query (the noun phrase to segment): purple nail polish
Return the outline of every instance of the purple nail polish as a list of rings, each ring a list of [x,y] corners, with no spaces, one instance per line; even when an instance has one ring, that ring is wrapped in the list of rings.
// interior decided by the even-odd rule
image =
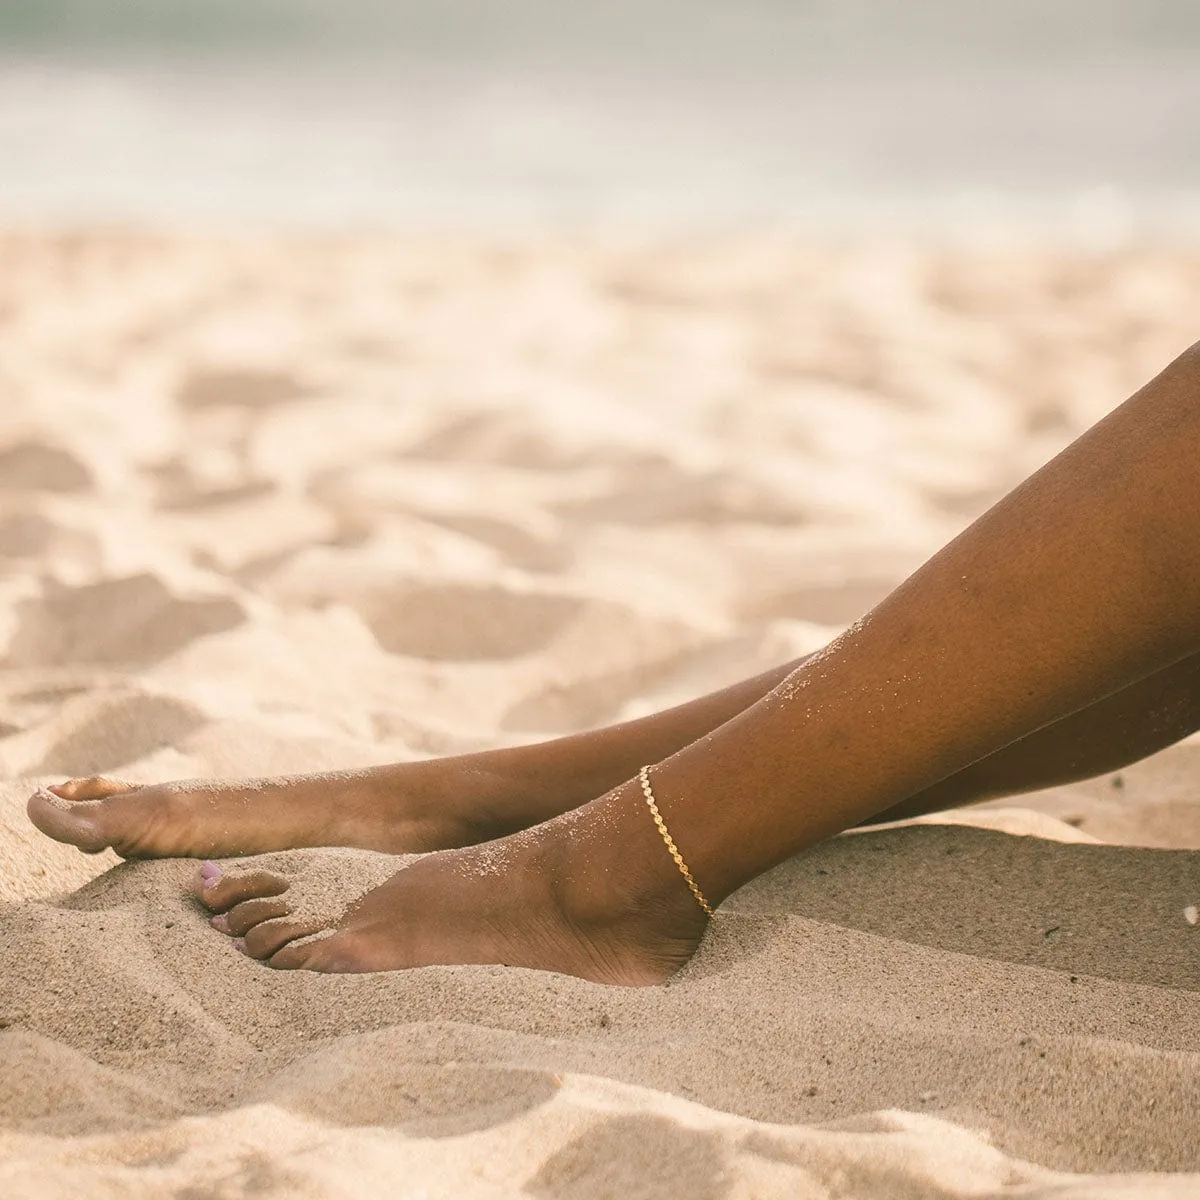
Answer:
[[[229,932],[228,917],[224,914],[220,914],[210,918],[210,924],[216,929],[222,932]]]
[[[234,949],[241,953],[245,953],[246,949],[246,945],[245,940],[241,938],[236,938],[232,944]]]
[[[212,886],[221,875],[221,868],[213,862],[209,861],[205,861],[201,866],[200,871],[201,876],[205,882],[205,886]]]

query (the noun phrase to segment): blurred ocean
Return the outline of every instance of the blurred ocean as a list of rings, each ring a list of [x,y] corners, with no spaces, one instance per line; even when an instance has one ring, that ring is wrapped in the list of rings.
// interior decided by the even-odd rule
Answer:
[[[1189,0],[605,0],[589,5],[529,0],[0,0],[0,220],[228,221],[319,224],[582,221],[927,225],[1052,225],[1101,237],[1137,230],[1200,229],[1200,2]]]

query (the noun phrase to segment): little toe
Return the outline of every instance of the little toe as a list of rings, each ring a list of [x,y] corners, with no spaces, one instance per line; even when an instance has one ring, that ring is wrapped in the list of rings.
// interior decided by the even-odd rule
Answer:
[[[318,922],[302,922],[281,918],[262,922],[252,927],[241,941],[243,953],[257,959],[270,959],[287,944],[297,939],[307,937],[322,930],[323,926]]]
[[[291,905],[282,897],[264,897],[241,902],[227,911],[213,918],[211,923],[217,928],[234,936],[239,937],[243,936],[255,926],[263,922],[288,916],[291,912]]]
[[[223,912],[242,902],[259,898],[279,896],[288,890],[289,882],[282,876],[266,870],[254,870],[242,872],[221,872],[215,875],[206,874],[203,866],[195,878],[194,887],[195,893],[204,905],[215,912]]]

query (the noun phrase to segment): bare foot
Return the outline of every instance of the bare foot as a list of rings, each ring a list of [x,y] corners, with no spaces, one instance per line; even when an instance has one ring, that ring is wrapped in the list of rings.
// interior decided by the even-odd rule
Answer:
[[[641,986],[662,983],[691,957],[703,935],[707,920],[680,880],[648,821],[634,832],[641,844],[623,848],[616,825],[597,806],[629,803],[614,793],[579,811],[488,844],[433,854],[417,860],[362,896],[340,917],[320,914],[305,896],[304,883],[267,871],[226,872],[206,862],[196,880],[196,895],[214,913],[213,926],[235,938],[235,948],[276,968],[342,973],[387,971],[436,964],[488,963],[546,969],[612,985]]]
[[[98,777],[71,781],[36,793],[27,804],[29,818],[43,833],[93,854],[109,847],[123,857],[225,857],[301,847],[348,846],[393,853],[426,851],[480,842],[510,829],[497,816],[520,787],[510,779],[463,758],[414,762],[347,772],[239,781],[190,780],[143,787]]]

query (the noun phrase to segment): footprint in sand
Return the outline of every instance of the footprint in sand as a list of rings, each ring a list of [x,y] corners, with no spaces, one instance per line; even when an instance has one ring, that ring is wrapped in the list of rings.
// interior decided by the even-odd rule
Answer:
[[[28,730],[0,748],[0,762],[8,774],[84,776],[113,772],[165,746],[173,745],[208,722],[207,716],[193,705],[169,696],[136,692],[92,693],[68,699],[47,722]]]
[[[70,493],[90,490],[94,483],[91,472],[80,460],[63,448],[27,440],[0,449],[0,491]]]
[[[17,512],[0,519],[0,557],[11,558],[33,557],[45,551],[53,540],[57,531],[55,525],[45,517],[37,513]]]
[[[486,660],[516,657],[541,649],[572,621],[585,602],[575,597],[513,591],[499,586],[450,583],[381,594],[362,604],[362,615],[383,647],[391,653],[436,660]]]
[[[512,565],[524,570],[540,573],[563,572],[571,562],[571,550],[561,539],[549,534],[540,536],[513,521],[471,513],[426,513],[428,520],[471,538],[493,549]]]
[[[558,444],[544,421],[535,420],[530,414],[488,411],[455,416],[397,455],[399,459],[419,459],[440,462],[475,462],[534,470],[562,470],[581,466],[593,457],[594,451],[586,445]]]
[[[723,472],[690,473],[663,459],[649,458],[617,471],[607,492],[586,499],[561,501],[553,505],[554,512],[565,519],[649,526],[679,522],[695,522],[707,525],[746,522],[769,526],[797,526],[806,523],[810,516],[798,503],[756,482]]]
[[[6,654],[0,660],[7,667],[20,667],[91,664],[150,663],[164,658],[200,637],[230,629],[244,622],[247,613],[240,603],[226,596],[187,600],[173,595],[156,576],[145,574],[78,587],[48,586],[47,595],[17,604],[17,624]]]
[[[177,392],[177,401],[184,409],[199,410],[221,407],[252,409],[268,409],[280,404],[303,398],[309,394],[309,389],[291,375],[282,371],[202,367],[195,367],[184,377]]]

